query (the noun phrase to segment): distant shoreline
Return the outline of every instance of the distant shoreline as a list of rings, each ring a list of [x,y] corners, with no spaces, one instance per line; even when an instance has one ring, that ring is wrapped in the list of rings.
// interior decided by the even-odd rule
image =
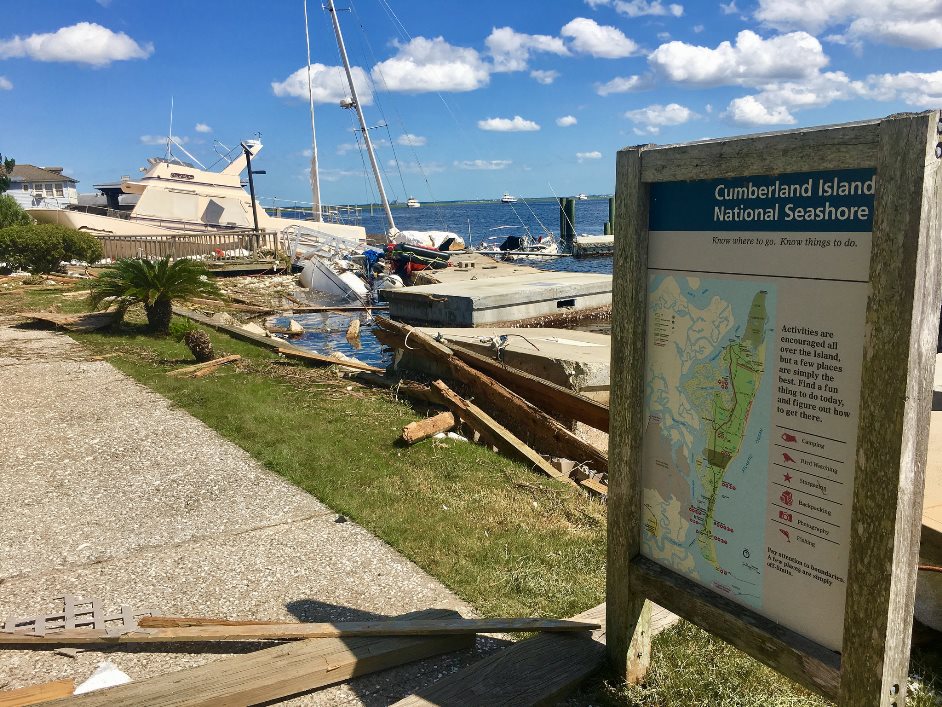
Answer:
[[[457,206],[502,204],[501,198],[493,199],[465,200],[422,202],[420,208],[424,208],[436,206]],[[551,203],[557,201],[556,197],[539,197],[531,198],[517,197],[517,203]],[[379,203],[366,204],[338,204],[332,206],[353,207],[365,210],[372,208],[380,210],[383,206]],[[282,206],[278,208],[295,211],[310,211],[310,206]],[[607,200],[614,195],[588,195],[587,201],[600,200]],[[405,202],[390,203],[391,209],[409,209]],[[275,207],[265,207],[270,211]]]

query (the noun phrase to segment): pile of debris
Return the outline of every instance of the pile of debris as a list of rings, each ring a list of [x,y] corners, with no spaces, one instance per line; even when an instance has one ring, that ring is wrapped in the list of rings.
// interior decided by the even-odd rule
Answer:
[[[571,687],[599,666],[604,656],[604,605],[569,620],[530,618],[466,619],[452,610],[430,609],[380,621],[314,623],[161,616],[123,606],[117,612],[107,613],[99,601],[65,596],[63,611],[50,615],[10,616],[0,626],[0,648],[51,650],[96,650],[126,644],[162,643],[164,650],[185,650],[185,646],[224,642],[257,643],[255,651],[216,660],[197,667],[136,681],[109,663],[102,663],[92,678],[76,688],[72,680],[62,680],[0,693],[0,705],[24,705],[89,692],[77,702],[89,705],[166,704],[187,705],[223,704],[246,705],[279,700],[380,670],[447,653],[472,648],[477,634],[537,632],[538,636],[514,645],[405,699],[401,704],[428,704],[429,694],[467,695],[468,685],[475,684],[475,692],[483,690],[480,675],[487,675],[488,690],[505,699],[516,693],[527,705]],[[455,697],[434,704],[461,704]]]

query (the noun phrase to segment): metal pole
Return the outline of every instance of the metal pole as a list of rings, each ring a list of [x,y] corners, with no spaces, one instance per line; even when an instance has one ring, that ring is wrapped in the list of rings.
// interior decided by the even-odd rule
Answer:
[[[307,75],[310,109],[312,136],[312,152],[310,172],[310,178],[312,194],[312,221],[317,222],[322,222],[317,151],[312,81],[311,66],[311,57],[308,20],[307,0],[304,0],[305,35],[307,50]]]
[[[251,202],[255,233],[259,232],[258,220],[252,167],[251,158],[251,153],[248,147],[243,143],[241,143],[246,159]]]
[[[348,81],[352,99],[359,121],[383,206],[391,231],[397,231],[385,190],[365,119],[362,111],[353,80],[350,64],[347,56],[336,10],[333,0],[328,0],[327,8],[331,16],[339,49]]]

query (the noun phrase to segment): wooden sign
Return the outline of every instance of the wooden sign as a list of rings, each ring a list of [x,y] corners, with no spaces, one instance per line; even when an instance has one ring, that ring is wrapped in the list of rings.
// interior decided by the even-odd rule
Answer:
[[[618,157],[609,498],[608,587],[608,642],[611,659],[630,681],[642,679],[650,654],[648,599],[692,621],[798,682],[845,705],[902,705],[905,701],[928,426],[940,301],[940,227],[942,223],[942,118],[934,112],[862,123],[665,147],[643,146],[622,150]]]

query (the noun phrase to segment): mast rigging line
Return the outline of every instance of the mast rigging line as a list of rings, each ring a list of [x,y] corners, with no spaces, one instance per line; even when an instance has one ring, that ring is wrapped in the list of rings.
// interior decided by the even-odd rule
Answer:
[[[310,180],[312,196],[312,218],[314,222],[322,222],[318,161],[314,109],[311,62],[310,38],[307,0],[303,0],[306,45],[307,53],[306,65],[311,124],[312,144],[312,152],[310,168]]]
[[[451,230],[446,222],[442,209],[437,205],[437,201],[427,174],[414,145],[410,142],[409,146],[414,160],[425,184],[427,192],[434,205],[433,209],[444,230]],[[383,91],[390,92],[382,70],[378,68],[380,64],[373,49],[361,17],[359,15],[353,2],[351,0],[350,7],[360,27],[363,40],[373,65],[382,85]],[[378,95],[380,91],[375,90],[376,84],[370,75],[370,80],[374,87],[374,98],[386,125],[390,144],[397,167],[404,192],[408,191],[405,186],[400,163],[396,151],[394,143],[389,132],[389,123]],[[397,105],[393,101],[392,108],[403,134],[409,134]],[[395,23],[402,27],[401,23],[393,13]]]

